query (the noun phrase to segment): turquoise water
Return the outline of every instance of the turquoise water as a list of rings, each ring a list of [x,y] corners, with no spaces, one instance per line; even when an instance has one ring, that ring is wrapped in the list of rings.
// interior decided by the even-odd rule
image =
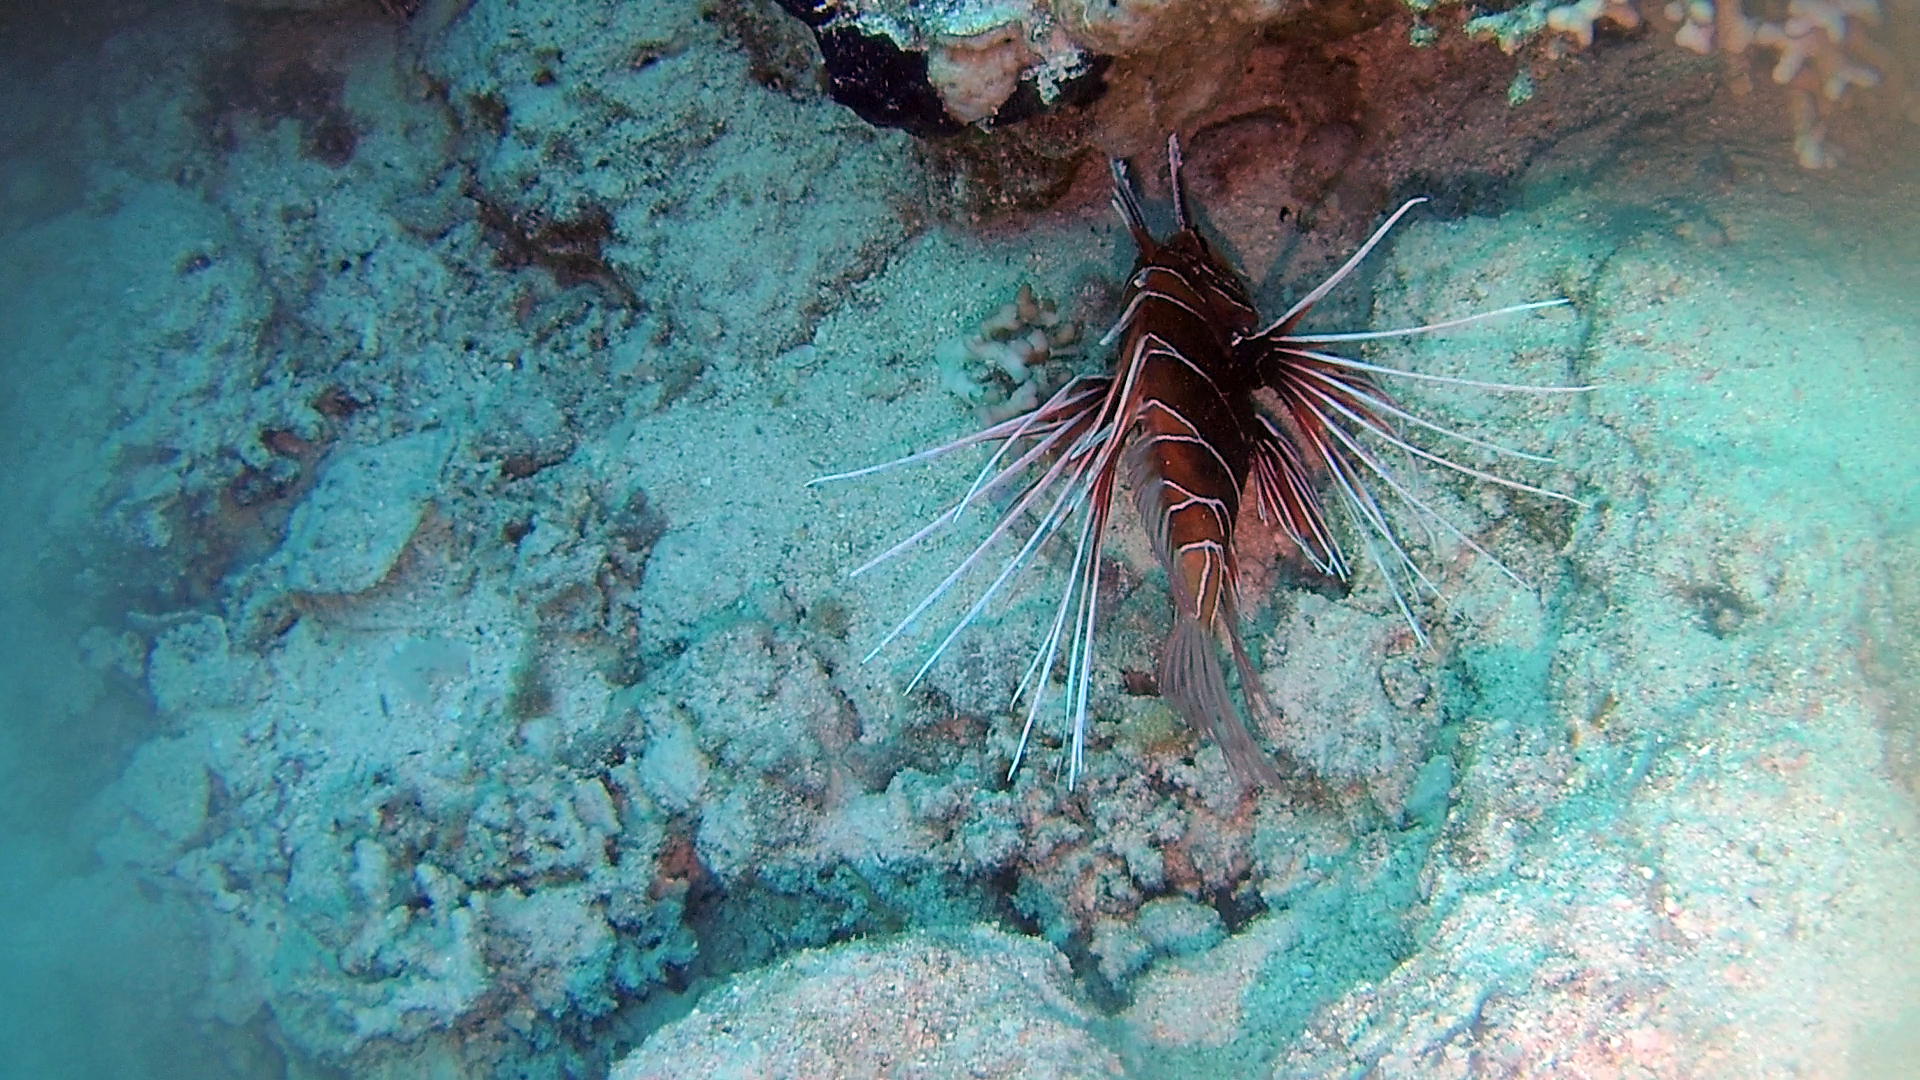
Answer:
[[[992,497],[910,553],[848,578],[967,491],[985,451],[812,487],[808,483],[977,431],[1031,371],[1037,388],[1103,369],[1133,254],[1096,152],[1074,160],[1031,126],[939,144],[872,128],[813,87],[807,36],[771,7],[474,3],[305,15],[160,5],[8,15],[0,183],[4,543],[0,665],[0,1077],[1393,1076],[1904,1077],[1920,1057],[1920,593],[1910,569],[1920,555],[1920,153],[1896,87],[1847,99],[1822,146],[1837,168],[1801,168],[1778,86],[1723,93],[1717,66],[1623,31],[1536,75],[1532,101],[1505,104],[1514,61],[1488,47],[1414,54],[1401,15],[1304,59],[1278,40],[1250,53],[1246,89],[1196,113],[1183,132],[1200,219],[1275,315],[1334,268],[1407,194],[1432,194],[1310,318],[1314,332],[1406,327],[1558,296],[1569,305],[1348,350],[1374,364],[1461,380],[1595,389],[1549,396],[1386,378],[1410,412],[1543,460],[1450,443],[1453,458],[1578,500],[1519,493],[1395,453],[1403,482],[1460,533],[1403,514],[1399,535],[1436,589],[1414,595],[1417,634],[1363,557],[1349,586],[1315,575],[1271,527],[1241,528],[1245,633],[1276,716],[1255,727],[1289,779],[1251,790],[1149,688],[1170,624],[1169,586],[1124,495],[1106,548],[1084,771],[1068,786],[1061,707],[1041,708],[1023,766],[1008,779],[1027,709],[1009,704],[1053,617],[1074,549],[1062,536],[915,681],[1010,547],[887,640],[1008,509]],[[1152,222],[1172,228],[1158,132],[1103,127],[1130,148]],[[1379,89],[1421,64],[1446,76],[1416,107]],[[1264,62],[1317,74],[1269,102]],[[1889,8],[1885,41],[1908,43],[1913,12]]]

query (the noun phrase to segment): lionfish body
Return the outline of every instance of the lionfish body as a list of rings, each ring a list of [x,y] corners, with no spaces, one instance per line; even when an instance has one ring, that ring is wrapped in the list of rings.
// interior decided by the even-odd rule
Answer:
[[[870,659],[898,637],[1003,540],[1019,546],[914,676],[916,683],[1050,538],[1070,528],[1075,554],[1051,623],[1014,697],[1030,701],[1013,769],[1024,756],[1055,665],[1064,659],[1070,785],[1082,768],[1100,590],[1098,560],[1119,485],[1130,486],[1173,595],[1174,621],[1159,669],[1160,694],[1193,726],[1220,745],[1236,775],[1255,784],[1277,781],[1277,772],[1234,707],[1218,648],[1232,657],[1246,704],[1257,721],[1275,718],[1240,634],[1235,534],[1244,497],[1250,492],[1261,517],[1277,522],[1321,571],[1345,578],[1350,570],[1319,501],[1322,486],[1334,489],[1417,635],[1419,627],[1395,570],[1428,589],[1434,588],[1402,545],[1368,478],[1481,554],[1485,549],[1439,516],[1390,471],[1372,440],[1483,480],[1572,502],[1569,497],[1460,465],[1403,439],[1395,420],[1523,458],[1543,460],[1462,435],[1403,411],[1366,376],[1384,373],[1504,390],[1582,390],[1586,387],[1529,388],[1399,372],[1322,352],[1317,345],[1422,333],[1565,301],[1536,303],[1405,330],[1305,336],[1294,333],[1301,316],[1357,265],[1418,199],[1401,207],[1335,274],[1265,329],[1238,275],[1191,224],[1185,200],[1178,140],[1168,140],[1176,231],[1163,242],[1153,236],[1121,162],[1113,161],[1114,202],[1139,251],[1119,320],[1101,342],[1120,345],[1110,374],[1073,378],[1040,407],[958,440],[885,464],[816,479],[814,483],[853,478],[988,443],[998,446],[974,484],[943,515],[854,571],[857,576],[951,524],[989,493],[1011,491],[1011,504],[983,541],[867,655]],[[1017,522],[1038,519],[1021,540]]]
[[[1238,571],[1233,537],[1258,442],[1263,436],[1254,402],[1254,370],[1235,355],[1238,342],[1255,329],[1259,316],[1236,272],[1189,223],[1176,142],[1170,156],[1177,230],[1164,244],[1154,239],[1122,170],[1115,168],[1116,203],[1139,252],[1126,294],[1115,379],[1125,391],[1116,413],[1132,420],[1127,473],[1156,554],[1168,575],[1174,599],[1174,624],[1160,665],[1159,688],[1172,707],[1218,743],[1241,775],[1267,782],[1277,777],[1233,707],[1213,642],[1218,639],[1236,660],[1245,694],[1256,715],[1269,712],[1240,635],[1236,601]]]

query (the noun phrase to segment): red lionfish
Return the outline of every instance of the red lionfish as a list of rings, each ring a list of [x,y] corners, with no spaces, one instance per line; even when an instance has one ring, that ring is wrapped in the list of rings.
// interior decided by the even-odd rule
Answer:
[[[1373,485],[1520,580],[1396,476],[1382,450],[1419,458],[1480,480],[1583,506],[1568,495],[1478,470],[1424,449],[1401,434],[1403,424],[1521,459],[1547,461],[1436,424],[1401,408],[1371,378],[1380,374],[1500,391],[1578,392],[1592,387],[1526,387],[1417,373],[1365,363],[1326,351],[1321,346],[1419,335],[1569,302],[1558,298],[1399,330],[1297,334],[1300,319],[1353,271],[1420,198],[1401,205],[1341,267],[1276,320],[1263,326],[1239,275],[1190,222],[1177,135],[1167,142],[1176,231],[1165,243],[1153,237],[1122,160],[1111,160],[1115,206],[1139,251],[1120,318],[1099,344],[1121,343],[1111,374],[1073,377],[1040,406],[971,435],[888,463],[818,478],[812,485],[863,476],[985,444],[998,444],[971,487],[943,514],[851,573],[855,577],[918,544],[992,493],[1012,490],[1011,503],[987,537],[865,657],[869,661],[904,632],[1030,514],[1039,520],[914,676],[913,685],[1063,525],[1076,534],[1070,575],[1043,640],[1014,694],[1031,699],[1009,776],[1025,755],[1051,672],[1064,653],[1069,787],[1082,771],[1099,599],[1098,558],[1120,481],[1130,487],[1173,594],[1174,622],[1159,669],[1159,689],[1172,708],[1219,745],[1243,782],[1274,784],[1279,776],[1233,705],[1215,642],[1225,645],[1251,713],[1259,723],[1275,718],[1243,641],[1239,621],[1235,531],[1248,482],[1259,518],[1277,522],[1317,570],[1345,581],[1352,567],[1327,519],[1320,490],[1331,487],[1419,641],[1427,641],[1408,599],[1409,589],[1440,592],[1401,542]]]

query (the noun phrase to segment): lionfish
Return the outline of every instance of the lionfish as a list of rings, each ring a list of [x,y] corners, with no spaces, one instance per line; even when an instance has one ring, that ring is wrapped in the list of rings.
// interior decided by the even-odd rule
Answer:
[[[961,438],[890,462],[815,479],[812,485],[864,476],[987,444],[997,444],[975,481],[943,514],[850,573],[857,577],[925,540],[990,495],[1011,491],[1010,503],[986,537],[865,658],[870,660],[905,632],[1003,539],[1015,536],[1019,546],[914,675],[909,691],[1051,537],[1068,527],[1075,539],[1070,570],[1049,626],[1013,697],[1030,701],[1009,778],[1025,756],[1055,663],[1063,659],[1070,788],[1083,770],[1100,594],[1099,555],[1122,480],[1131,491],[1173,595],[1173,624],[1157,674],[1160,693],[1173,709],[1219,746],[1242,782],[1274,784],[1279,774],[1235,708],[1218,651],[1224,646],[1255,721],[1277,721],[1241,635],[1235,533],[1248,488],[1259,518],[1279,525],[1320,573],[1346,581],[1353,567],[1327,516],[1322,489],[1333,491],[1417,639],[1426,641],[1408,595],[1419,588],[1440,595],[1397,533],[1378,488],[1521,581],[1478,543],[1438,512],[1392,469],[1387,455],[1418,458],[1485,482],[1583,506],[1571,496],[1483,471],[1427,450],[1402,433],[1408,426],[1521,459],[1547,461],[1443,426],[1401,408],[1373,379],[1380,374],[1499,391],[1578,392],[1592,387],[1528,387],[1417,373],[1349,359],[1324,347],[1432,333],[1506,315],[1566,304],[1564,299],[1527,303],[1440,322],[1392,330],[1306,334],[1296,328],[1312,307],[1344,280],[1422,198],[1402,204],[1334,274],[1264,326],[1239,275],[1193,225],[1183,185],[1179,140],[1167,141],[1175,231],[1164,243],[1153,236],[1123,160],[1112,159],[1113,203],[1139,252],[1120,316],[1099,345],[1120,344],[1111,373],[1074,377],[1036,408]],[[1021,539],[1018,524],[1035,515],[1037,520]]]

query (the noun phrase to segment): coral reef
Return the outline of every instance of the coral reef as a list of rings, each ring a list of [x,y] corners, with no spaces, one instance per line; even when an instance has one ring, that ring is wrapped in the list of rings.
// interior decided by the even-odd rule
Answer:
[[[1157,131],[1202,129],[1276,111],[1286,117],[1332,89],[1313,80],[1294,79],[1279,102],[1260,101],[1259,88],[1270,53],[1296,45],[1315,53],[1390,25],[1395,48],[1354,50],[1365,67],[1431,66],[1407,52],[1446,42],[1446,24],[1513,54],[1527,48],[1528,66],[1506,72],[1499,97],[1523,105],[1569,54],[1592,48],[1597,25],[1650,34],[1690,55],[1719,55],[1726,83],[1737,96],[1755,91],[1755,68],[1762,70],[1763,96],[1791,128],[1794,157],[1807,169],[1831,167],[1840,157],[1831,133],[1843,111],[1858,106],[1920,124],[1920,96],[1908,87],[1900,56],[1910,52],[1919,14],[1901,5],[1884,16],[1876,0],[1724,0],[1575,0],[1530,0],[1494,11],[1450,15],[1451,0],[1406,0],[1404,13],[1360,0],[1296,4],[1243,0],[1194,0],[1184,3],[1085,3],[905,4],[892,0],[791,1],[788,6],[819,33],[832,93],[877,123],[903,123],[922,134],[945,135],[985,128],[1009,145],[992,151],[962,137],[955,154],[1003,178],[1034,169],[1057,171],[1087,144],[1120,156],[1150,150]],[[1626,102],[1630,109],[1661,109],[1655,87],[1630,85],[1625,72],[1589,69],[1574,94]],[[857,38],[893,58],[883,65],[866,55],[841,63],[834,35]],[[1382,123],[1416,99],[1384,92],[1364,114]],[[1450,52],[1446,81],[1478,81],[1473,58]],[[1036,121],[1032,133],[1014,134],[1015,122],[1034,117],[1044,106],[1060,114]],[[1655,80],[1685,80],[1684,63],[1650,76]],[[1369,72],[1363,80],[1381,85],[1393,75]],[[1076,93],[1060,90],[1070,72]]]
[[[990,1074],[1441,1074],[1461,1060],[1713,1073],[1737,1052],[1775,1072],[1840,1055],[1912,985],[1912,892],[1883,874],[1914,856],[1879,756],[1913,784],[1912,590],[1886,578],[1912,552],[1909,433],[1910,244],[1896,215],[1866,231],[1812,211],[1792,162],[1717,144],[1646,149],[1646,117],[1707,115],[1715,65],[1651,37],[1610,41],[1625,6],[1541,8],[1528,59],[1580,69],[1510,108],[1513,60],[1460,34],[1410,49],[1411,15],[1387,5],[1059,4],[1044,27],[1018,4],[973,6],[989,22],[904,38],[959,146],[1001,143],[1093,184],[1032,184],[1011,224],[941,225],[940,151],[866,124],[826,97],[761,4],[421,4],[410,19],[176,13],[109,41],[98,61],[22,77],[0,116],[7,441],[8,572],[90,597],[9,629],[4,769],[56,744],[87,760],[84,819],[48,830],[73,913],[81,937],[120,921],[166,927],[165,995],[189,1006],[180,1045],[234,1047],[233,1074],[559,1077],[675,1070],[725,1053],[775,1069],[836,1038]],[[1592,488],[1593,511],[1575,516],[1440,477],[1420,493],[1532,584],[1522,590],[1443,538],[1413,537],[1452,606],[1433,606],[1434,648],[1413,648],[1376,583],[1338,595],[1288,589],[1285,551],[1248,544],[1248,616],[1266,685],[1284,715],[1261,740],[1307,766],[1283,791],[1246,792],[1154,695],[1169,593],[1138,533],[1109,553],[1087,772],[1067,790],[1052,729],[1010,780],[1019,723],[1006,710],[1052,604],[1012,592],[909,691],[933,630],[862,661],[946,567],[891,565],[855,590],[844,579],[979,467],[816,490],[805,479],[958,436],[1063,376],[1081,323],[1111,319],[1129,258],[1086,146],[1159,145],[1165,125],[1190,129],[1189,175],[1208,228],[1275,297],[1407,187],[1436,197],[1319,317],[1329,329],[1422,322],[1552,294],[1577,300],[1565,313],[1430,344],[1377,342],[1368,359],[1466,380],[1605,383],[1591,404],[1501,403],[1441,386],[1410,389],[1448,425],[1557,456]],[[1838,76],[1838,108],[1891,92],[1857,7],[1753,13],[1789,85]],[[1108,97],[1010,125],[1067,41]],[[126,1014],[49,947],[27,951],[93,1027]],[[1723,41],[1719,11],[1671,15],[1682,45]],[[1857,267],[1818,247],[1888,239],[1885,261]],[[958,18],[956,5],[894,5],[903,18]],[[71,640],[68,667],[19,664]],[[983,513],[942,541],[979,539]]]
[[[1796,159],[1807,169],[1832,167],[1837,161],[1826,141],[1828,122],[1834,111],[1858,92],[1880,90],[1889,108],[1920,124],[1920,101],[1906,89],[1901,65],[1891,50],[1874,40],[1869,29],[1881,25],[1882,13],[1876,0],[1790,0],[1774,19],[1748,15],[1741,0],[1678,0],[1660,5],[1649,0],[1582,0],[1560,5],[1550,0],[1532,0],[1501,12],[1476,16],[1466,21],[1465,30],[1472,37],[1496,42],[1510,54],[1534,39],[1545,37],[1548,56],[1593,46],[1596,24],[1603,20],[1629,30],[1644,25],[1682,49],[1702,55],[1722,55],[1729,86],[1739,95],[1753,92],[1748,52],[1774,54],[1769,81],[1784,88],[1784,103],[1791,121]],[[1431,0],[1409,0],[1417,11],[1431,10]]]

